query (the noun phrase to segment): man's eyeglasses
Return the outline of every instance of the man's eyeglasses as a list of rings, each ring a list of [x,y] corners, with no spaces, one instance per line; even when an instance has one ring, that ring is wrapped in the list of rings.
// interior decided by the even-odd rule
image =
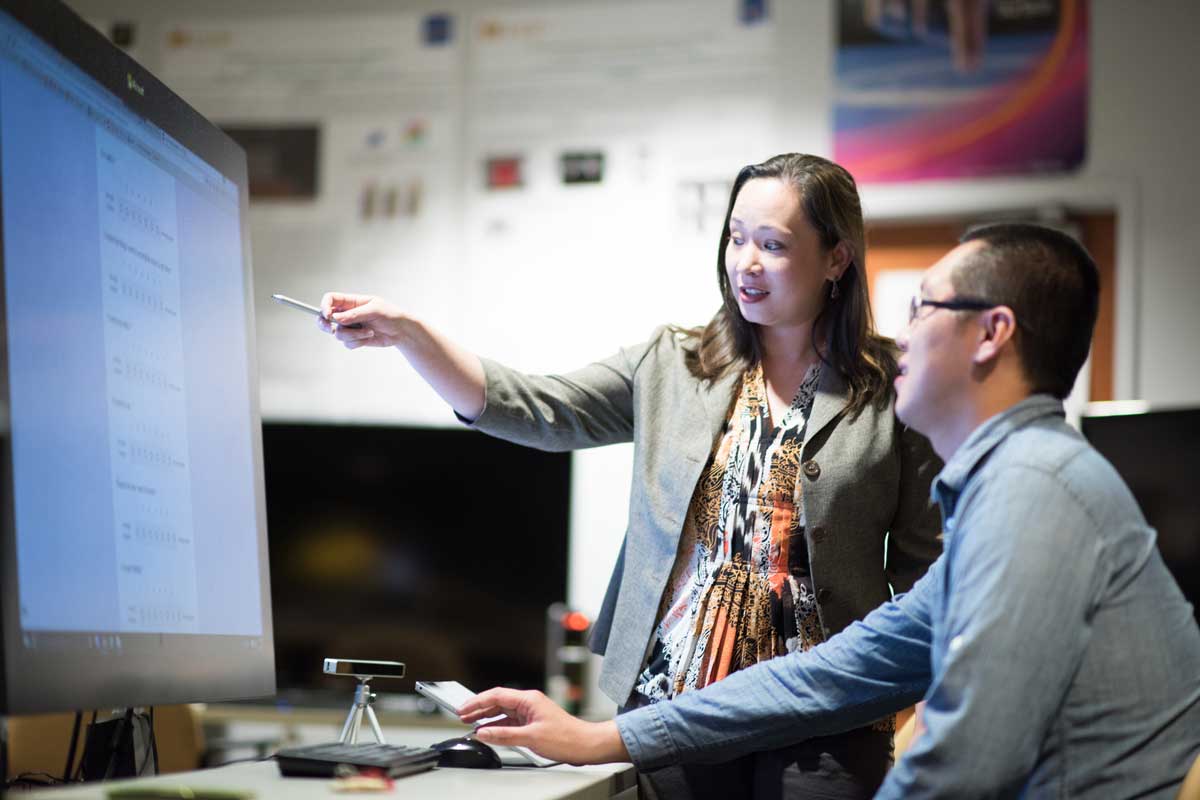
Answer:
[[[931,307],[937,309],[981,311],[996,307],[997,303],[974,299],[953,299],[942,301],[925,299],[914,296],[911,301],[909,312],[909,324],[911,325],[918,319],[920,308],[925,307]]]

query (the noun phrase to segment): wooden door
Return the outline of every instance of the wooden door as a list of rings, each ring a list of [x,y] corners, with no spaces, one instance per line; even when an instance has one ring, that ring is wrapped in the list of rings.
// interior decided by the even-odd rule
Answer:
[[[971,225],[990,220],[958,218],[920,221],[879,221],[869,223],[867,229],[868,252],[866,262],[867,278],[877,319],[894,321],[900,299],[895,287],[911,284],[916,271],[923,271],[956,245],[961,234]],[[1060,225],[1078,236],[1095,260],[1100,273],[1100,309],[1092,344],[1089,401],[1114,400],[1113,380],[1115,281],[1115,216],[1110,212],[1097,213],[1068,213]],[[1012,221],[1013,217],[1006,215],[1005,220]]]

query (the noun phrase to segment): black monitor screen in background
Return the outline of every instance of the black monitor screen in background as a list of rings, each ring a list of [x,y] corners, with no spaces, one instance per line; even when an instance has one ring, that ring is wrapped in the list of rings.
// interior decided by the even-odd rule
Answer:
[[[1138,413],[1085,415],[1080,423],[1083,433],[1114,466],[1131,489],[1150,525],[1156,529],[1159,552],[1200,619],[1200,409],[1173,409]]]
[[[546,607],[565,598],[570,455],[542,452],[503,442],[472,431],[353,425],[265,423],[263,431],[278,686],[281,698],[299,703],[329,700],[343,706],[352,688],[344,678],[323,676],[323,657],[399,660],[408,666],[405,680],[377,682],[379,692],[411,691],[414,680],[456,680],[477,691],[498,684],[540,689],[544,683]]]
[[[247,255],[245,158],[239,147],[57,1],[3,0],[0,4],[0,225],[3,271],[1,400],[3,404],[2,492],[4,709],[12,713],[225,699],[273,692],[273,666],[250,273]]]

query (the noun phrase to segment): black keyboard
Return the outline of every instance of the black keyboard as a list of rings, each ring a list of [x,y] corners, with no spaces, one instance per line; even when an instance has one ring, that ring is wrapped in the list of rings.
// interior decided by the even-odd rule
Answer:
[[[330,777],[350,774],[369,769],[379,770],[393,778],[431,769],[436,765],[440,753],[430,748],[371,743],[347,744],[338,742],[324,744],[285,748],[278,751],[275,757],[282,775],[290,777]]]

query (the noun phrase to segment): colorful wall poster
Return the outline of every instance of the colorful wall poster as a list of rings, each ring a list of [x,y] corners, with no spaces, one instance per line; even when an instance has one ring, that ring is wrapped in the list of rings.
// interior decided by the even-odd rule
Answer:
[[[834,157],[862,182],[888,182],[955,177],[1055,173],[1077,169],[1085,159],[1088,109],[1088,6],[1084,0],[840,0],[834,118]]]

